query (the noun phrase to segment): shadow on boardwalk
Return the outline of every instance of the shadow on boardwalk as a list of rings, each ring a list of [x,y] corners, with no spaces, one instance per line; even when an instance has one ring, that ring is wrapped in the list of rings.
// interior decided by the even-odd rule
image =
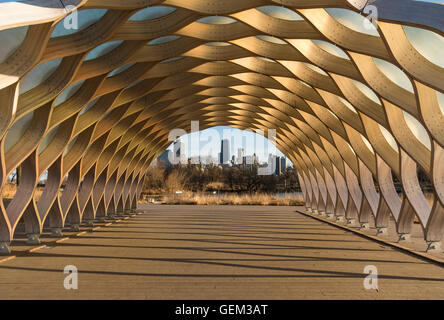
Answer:
[[[42,249],[0,264],[0,298],[113,299],[117,298],[140,299],[384,299],[412,298],[427,299],[444,299],[444,269],[393,249],[295,213],[295,207],[240,207],[146,206],[146,213],[136,217],[63,242],[53,247]],[[79,271],[79,290],[68,291],[63,288],[63,270],[66,265],[75,265]],[[366,265],[375,265],[378,269],[379,292],[364,289],[363,282],[366,276],[363,272]]]

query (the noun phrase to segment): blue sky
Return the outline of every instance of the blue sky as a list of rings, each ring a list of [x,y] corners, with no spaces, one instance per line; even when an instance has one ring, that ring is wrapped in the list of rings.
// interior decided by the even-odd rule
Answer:
[[[181,137],[182,141],[185,143],[186,157],[197,157],[199,154],[203,157],[208,156],[217,157],[221,147],[221,139],[230,139],[231,155],[235,155],[237,156],[239,148],[245,148],[245,155],[253,155],[255,152],[258,157],[260,162],[267,162],[269,153],[270,153],[280,156],[284,155],[265,137],[256,133],[223,126],[219,126],[186,135]],[[172,144],[167,148],[172,150]]]

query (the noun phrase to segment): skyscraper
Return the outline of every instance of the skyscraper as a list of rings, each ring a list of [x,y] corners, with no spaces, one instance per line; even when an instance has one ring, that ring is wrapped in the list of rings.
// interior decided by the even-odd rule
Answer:
[[[268,174],[275,174],[276,170],[276,156],[272,154],[269,154],[268,161]]]
[[[244,163],[243,163],[244,165],[252,167],[254,164],[254,160],[253,156],[249,155],[250,156],[245,156],[244,159]]]
[[[225,139],[221,141],[221,145],[220,162],[222,164],[227,164],[230,160],[230,143],[228,139]]]
[[[239,148],[238,151],[238,163],[239,165],[243,164],[243,159],[245,155],[245,149],[243,148]]]
[[[157,159],[157,165],[160,167],[167,167],[171,166],[171,164],[170,160],[172,160],[172,151],[170,150],[165,150]]]
[[[280,169],[281,173],[284,173],[287,169],[287,163],[286,159],[287,160],[285,156],[283,157],[281,157],[281,165]]]
[[[173,146],[174,158],[174,163],[177,164],[184,164],[186,163],[185,146],[184,142],[180,140],[176,140],[178,141],[175,141]]]
[[[278,156],[271,154],[269,154],[268,163],[269,173],[275,175],[279,176],[285,169],[283,171],[283,167],[286,167],[286,160],[283,156],[282,158]]]
[[[278,156],[274,156],[275,162],[275,170],[274,174],[278,176],[281,174],[281,158]]]

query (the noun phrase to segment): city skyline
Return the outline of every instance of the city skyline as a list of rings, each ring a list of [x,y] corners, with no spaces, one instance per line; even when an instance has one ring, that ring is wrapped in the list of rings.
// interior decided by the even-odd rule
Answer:
[[[203,159],[211,159],[220,162],[220,156],[222,140],[229,139],[229,149],[227,161],[230,161],[232,156],[235,155],[237,160],[239,157],[239,149],[243,149],[244,156],[253,156],[255,153],[260,163],[264,163],[268,162],[269,156],[271,154],[281,157],[286,156],[277,148],[273,144],[268,138],[254,132],[223,126],[219,126],[185,135],[179,138],[184,143],[185,158],[198,158],[199,156]],[[287,166],[294,166],[288,158],[287,158]],[[166,150],[173,150],[173,141]],[[196,143],[198,141],[201,143]]]

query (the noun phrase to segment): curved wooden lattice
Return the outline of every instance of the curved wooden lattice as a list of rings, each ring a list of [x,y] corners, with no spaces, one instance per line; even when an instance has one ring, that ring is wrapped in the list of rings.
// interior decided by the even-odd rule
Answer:
[[[358,220],[365,228],[373,215],[378,232],[385,233],[391,215],[395,218],[398,234],[409,235],[416,215],[424,230],[425,239],[434,245],[444,236],[444,76],[442,58],[444,23],[443,5],[405,0],[377,0],[370,3],[378,12],[377,28],[372,29],[362,15],[368,1],[324,0],[69,0],[38,0],[0,4],[0,93],[1,181],[3,187],[13,171],[20,167],[22,176],[17,192],[10,202],[0,201],[0,240],[3,249],[12,240],[19,221],[23,219],[28,236],[38,237],[45,223],[59,231],[67,224],[76,229],[80,223],[135,210],[147,167],[169,144],[168,133],[175,128],[190,129],[190,120],[199,120],[201,129],[218,125],[257,130],[277,129],[276,145],[296,165],[308,209],[340,219]],[[418,180],[418,167],[424,172],[434,188],[432,202],[426,200]],[[36,197],[37,180],[46,172],[48,177],[42,196]],[[79,29],[69,29],[74,17],[65,9],[69,5],[77,8]],[[402,182],[404,196],[399,198],[392,176]],[[60,191],[63,180],[67,185]]]

